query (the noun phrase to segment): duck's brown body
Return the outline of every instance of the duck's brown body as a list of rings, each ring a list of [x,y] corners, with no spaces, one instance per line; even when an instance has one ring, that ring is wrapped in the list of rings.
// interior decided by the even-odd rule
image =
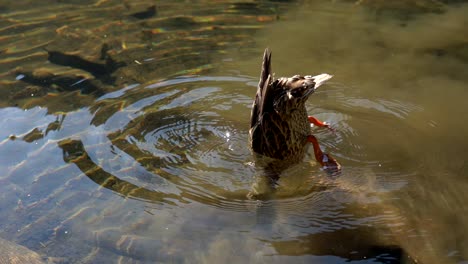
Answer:
[[[250,144],[253,151],[259,154],[272,158],[289,162],[298,162],[303,158],[306,150],[306,144],[310,139],[310,124],[305,105],[308,98],[314,91],[318,87],[333,76],[326,74],[322,74],[315,76],[302,76],[296,75],[289,78],[281,78],[275,81],[271,69],[271,52],[267,48],[264,54],[261,74],[256,96],[251,113],[250,138]]]

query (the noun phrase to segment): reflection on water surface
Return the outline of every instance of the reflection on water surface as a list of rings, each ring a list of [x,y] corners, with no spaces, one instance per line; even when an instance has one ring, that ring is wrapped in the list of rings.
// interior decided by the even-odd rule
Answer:
[[[61,263],[232,262],[307,262],[340,263],[353,260],[369,263],[456,263],[468,260],[466,173],[466,88],[467,48],[466,30],[468,5],[460,1],[408,1],[389,3],[381,1],[335,1],[215,3],[199,2],[191,4],[142,1],[96,1],[38,4],[20,1],[1,6],[0,30],[3,40],[0,44],[0,128],[0,183],[0,237],[39,253],[45,259]],[[260,202],[246,198],[253,185],[262,181],[262,170],[256,167],[247,144],[250,109],[257,83],[262,53],[266,45],[272,49],[276,77],[327,72],[336,77],[312,96],[308,105],[310,113],[333,124],[337,133],[319,129],[312,130],[324,149],[334,154],[343,166],[342,175],[331,179],[314,160],[312,150],[306,160],[284,172],[271,199]],[[25,248],[0,244],[0,253],[37,256]]]

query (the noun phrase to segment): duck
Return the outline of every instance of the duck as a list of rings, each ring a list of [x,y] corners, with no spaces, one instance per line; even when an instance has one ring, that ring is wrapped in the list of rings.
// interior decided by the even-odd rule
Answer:
[[[314,149],[314,156],[318,163],[328,172],[335,174],[341,170],[341,166],[336,159],[329,154],[323,152],[316,137],[311,132],[311,126],[323,127],[335,131],[329,124],[307,114],[306,103],[310,96],[321,86],[334,76],[324,73],[313,76],[309,75],[297,75],[275,79],[271,66],[271,50],[267,47],[264,52],[259,83],[251,111],[249,135],[250,148],[259,155],[267,157],[274,160],[268,165],[274,171],[283,170],[282,168],[278,169],[278,164],[288,165],[299,163],[304,157],[307,151],[307,144],[311,143]]]

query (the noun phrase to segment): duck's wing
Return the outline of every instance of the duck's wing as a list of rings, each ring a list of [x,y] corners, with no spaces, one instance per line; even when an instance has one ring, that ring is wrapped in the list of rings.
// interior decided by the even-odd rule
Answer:
[[[256,95],[253,105],[251,115],[251,128],[257,125],[259,120],[264,114],[268,109],[267,104],[272,103],[271,96],[271,88],[270,84],[272,80],[271,65],[271,54],[270,49],[266,48],[264,53],[261,73]]]
[[[274,94],[273,75],[271,71],[271,51],[267,48],[264,53],[261,73],[256,95],[255,100],[253,104],[251,116],[250,139],[250,143],[253,150],[258,153],[275,158],[279,158],[275,147],[282,142],[278,142],[279,137],[272,137],[273,134],[277,134],[276,131],[280,130],[278,122],[277,114],[274,110],[273,106]]]
[[[275,148],[271,147],[276,144],[276,138],[273,136],[275,127],[272,127],[274,124],[271,119],[271,115],[267,112],[258,118],[258,122],[252,126],[249,131],[250,139],[250,145],[253,150],[257,153],[272,157],[274,157],[268,152]]]

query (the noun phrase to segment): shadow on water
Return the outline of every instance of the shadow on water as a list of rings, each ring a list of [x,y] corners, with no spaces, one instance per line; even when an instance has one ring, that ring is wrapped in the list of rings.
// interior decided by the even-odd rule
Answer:
[[[160,202],[175,205],[171,200],[175,200],[179,202],[185,202],[174,194],[166,194],[155,191],[147,190],[130,183],[122,180],[105,171],[91,160],[84,148],[82,142],[75,140],[65,141],[59,142],[59,147],[63,149],[63,154],[65,162],[71,162],[77,165],[77,167],[98,185],[111,190],[126,197],[130,197],[152,202]]]
[[[0,5],[0,86],[0,172],[0,236],[60,262],[104,263],[118,261],[129,263],[161,262],[320,263],[455,263],[467,260],[466,200],[466,173],[465,114],[467,49],[465,32],[467,4],[462,1],[272,1],[250,3],[210,2],[185,3],[140,1],[94,1],[38,4],[22,0]],[[274,194],[263,202],[246,198],[254,183],[263,177],[247,146],[250,109],[258,79],[262,51],[267,45],[275,52],[275,68],[284,75],[330,73],[336,77],[317,92],[307,105],[310,114],[332,123],[338,132],[312,129],[323,148],[336,156],[344,168],[340,177],[330,178],[314,160],[310,149],[305,160],[285,171]],[[36,255],[17,245],[16,250]]]
[[[338,256],[351,262],[366,259],[371,259],[376,262],[389,264],[394,263],[419,263],[411,258],[400,245],[384,244],[377,235],[381,230],[371,227],[359,227],[356,229],[345,229],[332,232],[324,232],[295,238],[294,240],[276,241],[265,241],[273,246],[279,255],[298,256],[306,255],[329,256]],[[357,237],[356,233],[360,234]]]

